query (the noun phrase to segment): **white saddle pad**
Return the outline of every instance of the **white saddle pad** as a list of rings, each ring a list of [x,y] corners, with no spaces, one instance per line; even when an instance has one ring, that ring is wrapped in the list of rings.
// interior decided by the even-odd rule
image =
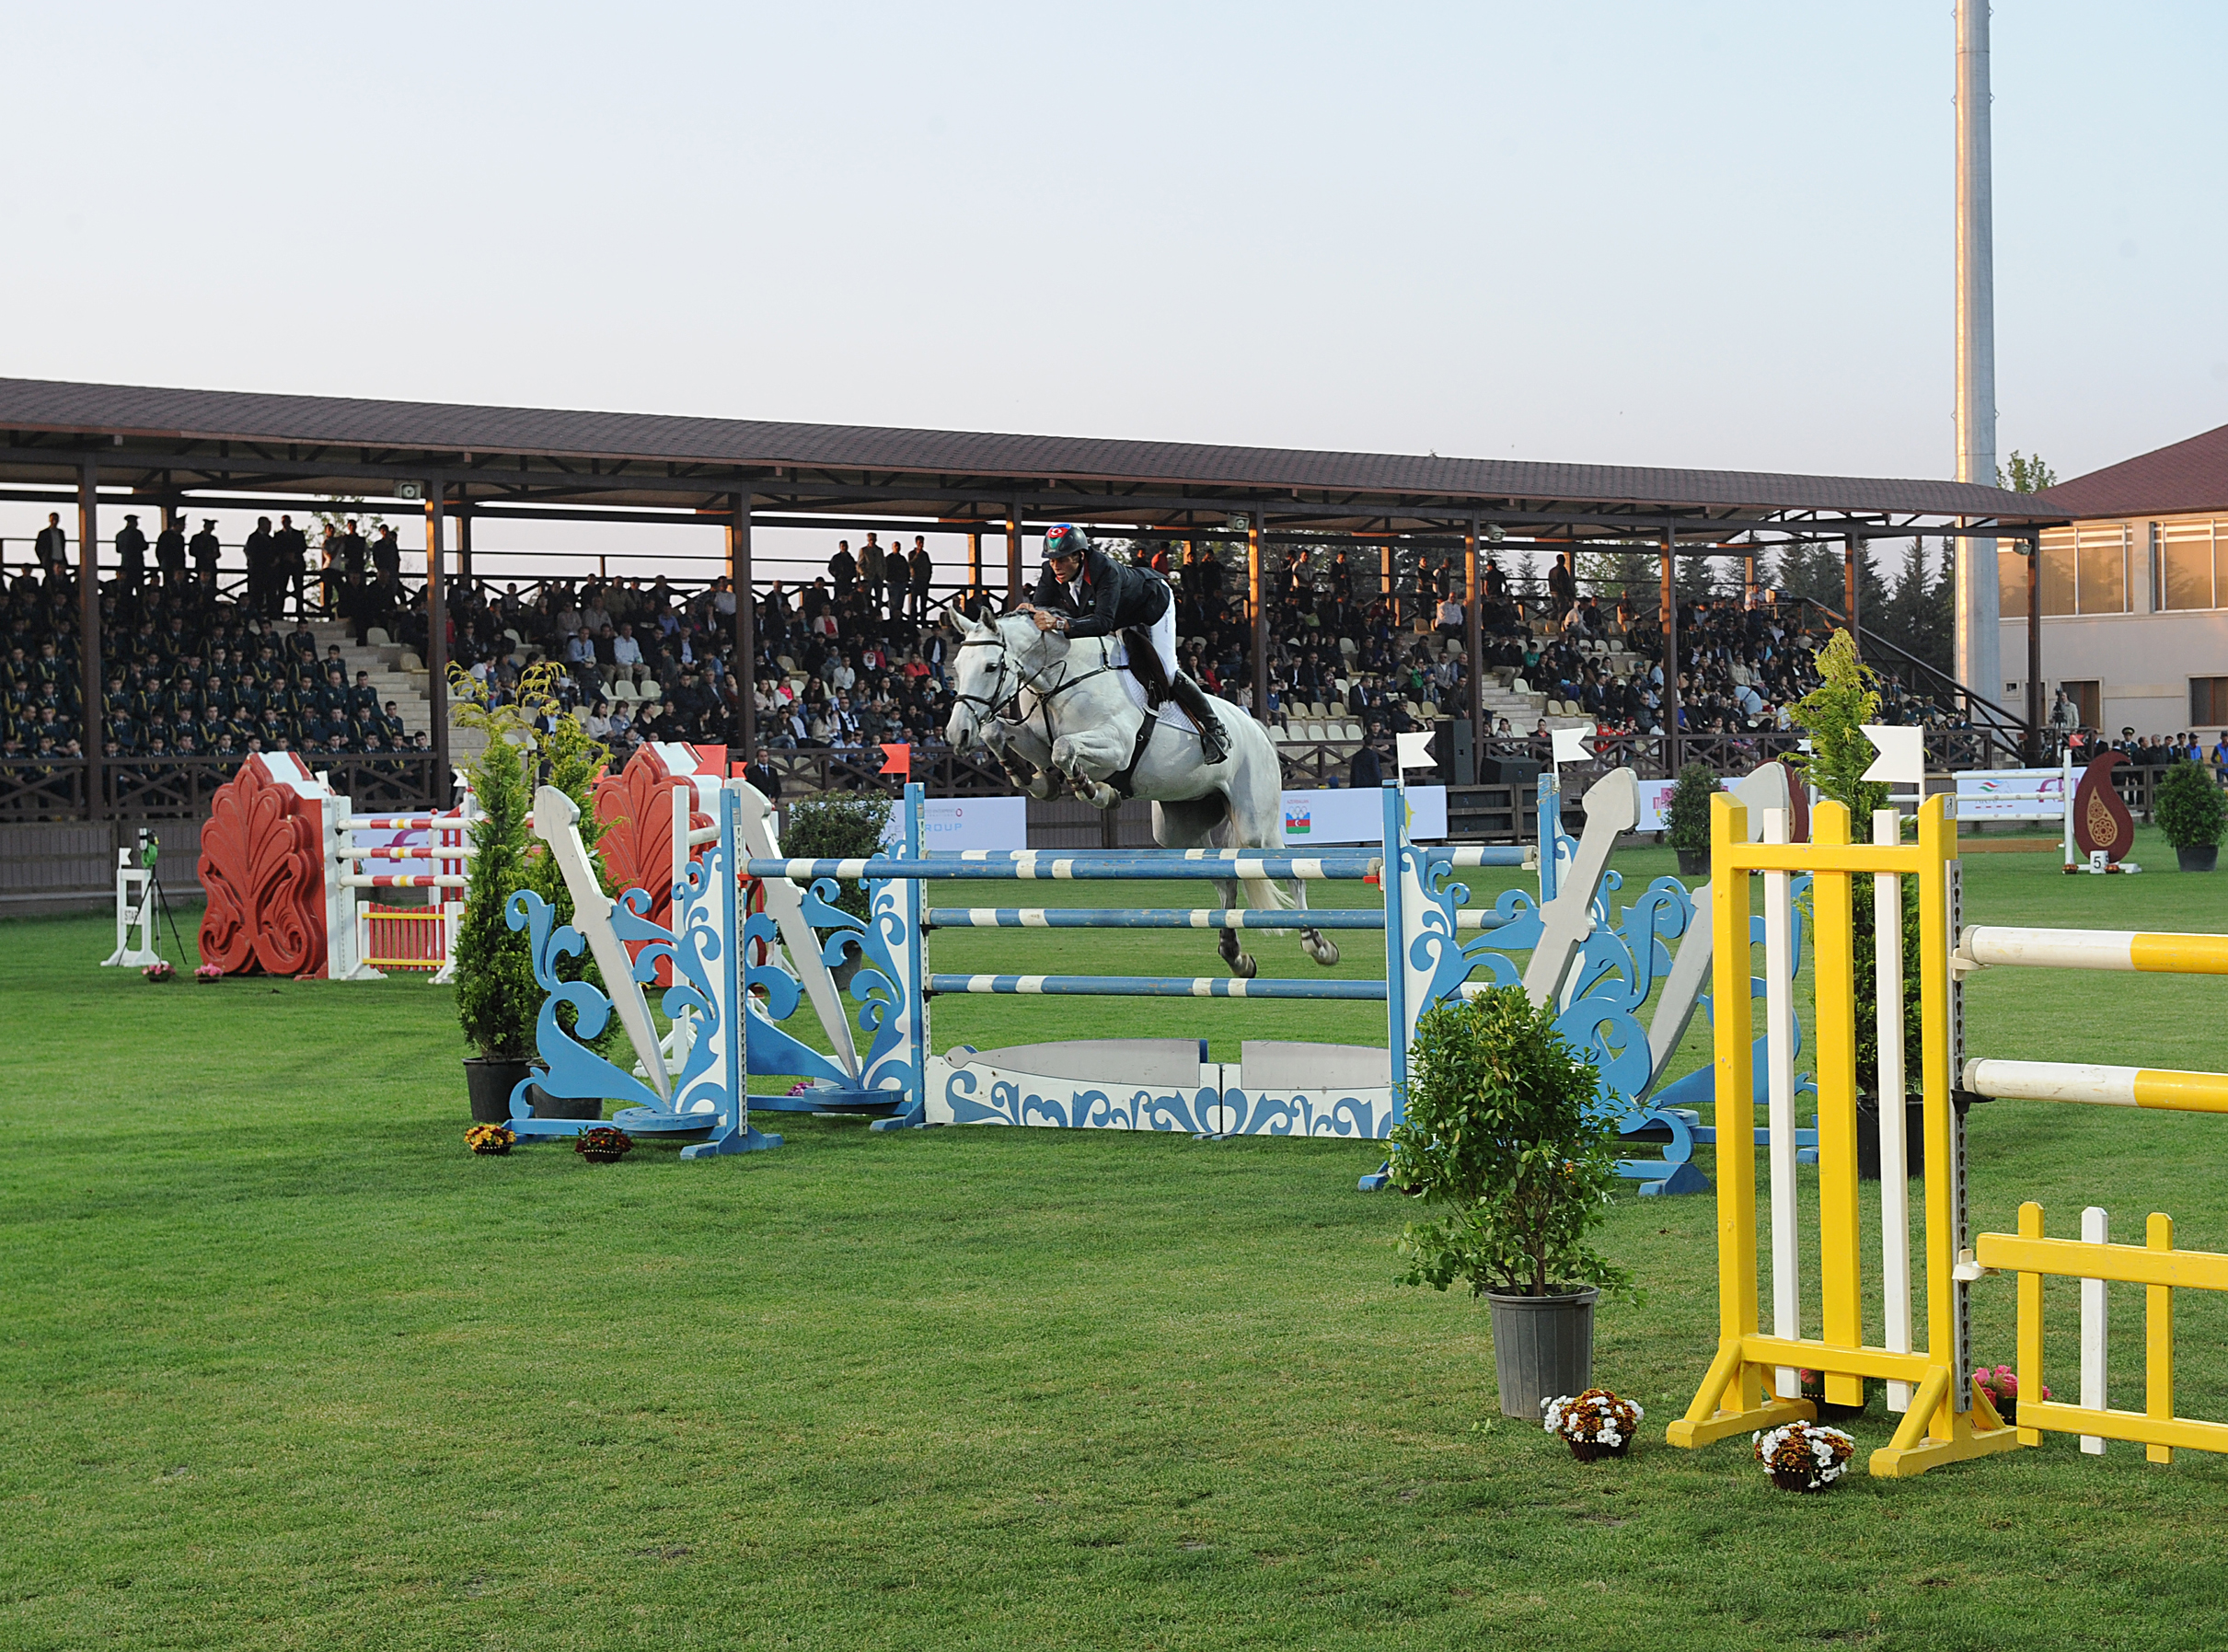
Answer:
[[[1121,667],[1117,676],[1133,705],[1141,710],[1146,709],[1148,697],[1144,686],[1127,667],[1127,646],[1125,641],[1117,639],[1109,652],[1109,664]],[[1156,714],[1164,724],[1183,733],[1195,733],[1194,722],[1172,699],[1162,704]]]

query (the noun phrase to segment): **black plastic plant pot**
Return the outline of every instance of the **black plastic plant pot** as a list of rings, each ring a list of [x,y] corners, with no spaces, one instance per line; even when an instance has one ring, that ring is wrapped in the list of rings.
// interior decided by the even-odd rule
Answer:
[[[2213,845],[2176,849],[2178,870],[2187,872],[2212,872],[2216,868],[2219,846]]]
[[[477,1057],[464,1059],[472,1121],[476,1124],[504,1124],[510,1118],[510,1097],[516,1085],[529,1076],[529,1066],[526,1062]]]
[[[1880,1181],[1881,1166],[1878,1104],[1873,1097],[1860,1093],[1857,1099],[1857,1158],[1860,1181]],[[1904,1134],[1907,1177],[1917,1180],[1924,1173],[1924,1120],[1922,1097],[1908,1096],[1904,1105]]]
[[[1537,1297],[1487,1292],[1501,1413],[1539,1424],[1546,1400],[1578,1393],[1592,1386],[1593,1310],[1600,1293],[1589,1286],[1574,1292]]]
[[[1706,876],[1710,871],[1711,853],[1708,849],[1691,849],[1680,848],[1676,849],[1678,871],[1681,877]]]

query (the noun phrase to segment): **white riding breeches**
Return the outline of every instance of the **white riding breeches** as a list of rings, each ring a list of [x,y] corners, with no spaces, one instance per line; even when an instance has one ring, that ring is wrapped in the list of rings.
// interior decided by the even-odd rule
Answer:
[[[1172,598],[1166,607],[1160,618],[1152,623],[1149,632],[1153,647],[1167,678],[1172,682],[1178,671],[1175,649],[1175,604]]]

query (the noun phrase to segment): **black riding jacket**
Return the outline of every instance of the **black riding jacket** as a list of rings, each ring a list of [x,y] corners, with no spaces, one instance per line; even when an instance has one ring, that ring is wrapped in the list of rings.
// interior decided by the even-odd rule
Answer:
[[[1046,566],[1031,600],[1036,607],[1068,617],[1068,635],[1079,638],[1110,636],[1127,627],[1148,627],[1161,618],[1171,599],[1168,584],[1150,572],[1116,562],[1094,547],[1085,553],[1080,572],[1081,597],[1079,602]]]

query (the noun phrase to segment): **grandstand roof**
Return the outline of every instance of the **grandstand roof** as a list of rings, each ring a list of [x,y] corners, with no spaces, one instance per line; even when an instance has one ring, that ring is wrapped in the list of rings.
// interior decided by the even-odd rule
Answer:
[[[462,497],[498,505],[504,501],[717,510],[745,486],[758,509],[837,514],[860,510],[993,523],[1018,499],[1024,516],[1218,527],[1224,511],[1257,511],[1284,526],[1394,531],[1446,526],[1479,510],[1488,520],[1610,535],[1657,530],[1668,521],[1693,526],[1804,526],[1815,532],[1953,516],[2023,524],[2063,518],[2034,498],[1952,481],[1586,465],[227,392],[0,378],[0,482],[73,483],[83,454],[98,459],[104,481],[171,495],[211,491],[385,497],[395,481],[440,476]]]
[[[2039,496],[2072,518],[2090,518],[2228,510],[2228,424],[2059,484]]]

